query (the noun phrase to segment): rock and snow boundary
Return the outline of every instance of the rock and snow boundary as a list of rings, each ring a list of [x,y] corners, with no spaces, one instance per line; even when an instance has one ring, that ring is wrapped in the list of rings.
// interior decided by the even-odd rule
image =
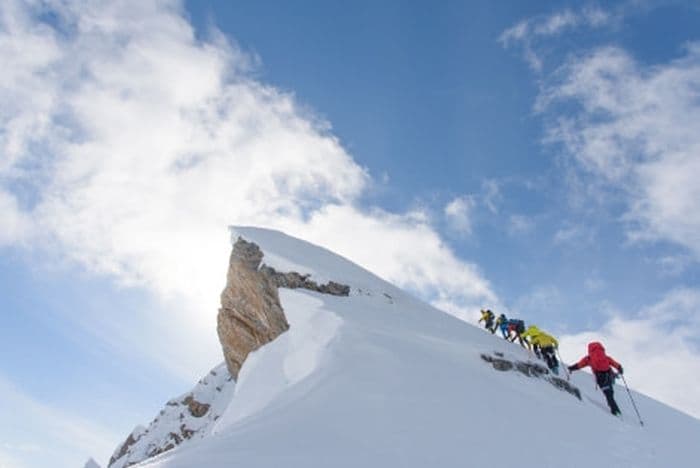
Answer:
[[[247,315],[237,313],[230,334],[219,332],[225,355],[227,346],[236,347],[240,363],[225,362],[216,367],[189,392],[168,402],[148,427],[137,426],[122,444],[116,449],[109,462],[109,468],[124,468],[155,457],[176,447],[221,431],[230,425],[263,408],[283,392],[312,373],[322,358],[323,350],[333,338],[342,320],[330,311],[323,309],[323,302],[313,297],[291,293],[287,290],[300,289],[338,296],[349,296],[349,286],[333,281],[318,281],[312,272],[298,273],[303,269],[274,255],[267,259],[256,244],[249,242],[232,230],[233,250],[228,284],[222,295],[222,306],[238,301],[253,305],[257,309]],[[265,352],[254,352],[267,343]],[[281,304],[289,307],[286,315]],[[245,359],[246,365],[244,369],[240,367]],[[241,323],[245,320],[255,324]]]
[[[700,439],[700,422],[638,393],[633,394],[647,425],[640,429],[623,388],[615,390],[625,419],[612,418],[590,375],[577,373],[570,382],[580,393],[580,400],[552,386],[546,379],[529,377],[519,372],[497,372],[480,357],[504,355],[514,362],[531,362],[527,351],[422,303],[349,261],[326,250],[278,232],[252,228],[234,228],[232,235],[255,243],[264,254],[263,264],[278,272],[297,272],[318,285],[332,281],[349,286],[348,296],[335,296],[304,289],[280,289],[278,297],[290,329],[248,355],[234,386],[230,381],[227,395],[209,409],[210,421],[200,435],[139,464],[154,468],[216,467],[328,467],[387,466],[416,467],[511,466],[514,459],[502,450],[506,443],[510,454],[518,454],[517,463],[526,466],[627,466],[632,467],[693,466],[692,444]],[[175,421],[190,409],[181,397]]]
[[[124,468],[170,450],[184,442],[203,438],[209,434],[214,423],[223,413],[230,403],[235,387],[235,383],[222,363],[201,379],[191,391],[169,401],[147,428],[139,425],[115,451],[111,458],[108,466],[112,468]]]

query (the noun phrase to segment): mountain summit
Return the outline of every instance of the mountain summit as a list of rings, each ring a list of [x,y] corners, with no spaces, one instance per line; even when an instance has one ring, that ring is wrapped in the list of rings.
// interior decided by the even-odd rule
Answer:
[[[632,392],[647,425],[640,427],[623,387],[615,389],[623,418],[612,417],[590,374],[578,373],[568,382],[557,377],[521,348],[423,303],[353,263],[325,249],[275,231],[238,227],[232,229],[233,251],[217,327],[226,361],[201,380],[191,392],[169,401],[149,427],[138,427],[115,452],[108,466],[118,468],[134,465],[155,468],[287,467],[486,467],[537,466],[566,467],[617,466],[634,467],[693,466],[692,446],[700,439],[700,421],[642,395]]]

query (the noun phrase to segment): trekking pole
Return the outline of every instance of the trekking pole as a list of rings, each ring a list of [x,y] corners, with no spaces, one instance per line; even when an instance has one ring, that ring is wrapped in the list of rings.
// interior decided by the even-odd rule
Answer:
[[[623,374],[618,374],[622,379],[630,399],[634,409],[637,415],[639,420],[640,426],[644,427],[644,424],[641,418],[641,417],[634,400],[632,396]]]

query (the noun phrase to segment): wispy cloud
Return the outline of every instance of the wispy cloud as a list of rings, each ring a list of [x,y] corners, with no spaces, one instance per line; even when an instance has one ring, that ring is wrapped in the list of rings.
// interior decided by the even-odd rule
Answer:
[[[498,181],[491,179],[487,179],[482,182],[482,202],[492,213],[496,214],[499,210],[499,204],[502,202],[503,196],[501,192],[501,186]]]
[[[693,263],[693,259],[687,255],[667,255],[656,259],[655,263],[657,264],[662,275],[667,276],[677,276],[681,274]]]
[[[524,215],[514,214],[509,217],[508,224],[508,233],[514,236],[526,234],[531,232],[535,228],[536,224],[533,218]]]
[[[598,330],[561,337],[563,358],[570,362],[578,359],[585,352],[587,343],[594,340],[602,340],[609,352],[623,364],[629,384],[635,388],[696,417],[700,417],[700,404],[696,397],[700,392],[700,381],[696,378],[700,370],[700,344],[696,333],[700,324],[697,311],[700,307],[700,291],[693,289],[680,289],[670,293],[660,301],[630,318],[617,313]]]
[[[448,224],[448,227],[454,231],[463,235],[470,235],[472,232],[472,223],[471,219],[473,210],[476,204],[473,196],[462,196],[452,199],[444,208],[444,214]]]
[[[279,228],[337,250],[395,282],[437,298],[456,297],[454,307],[461,308],[495,298],[488,283],[474,266],[457,258],[423,216],[362,208],[359,201],[372,183],[368,172],[356,162],[332,133],[330,124],[314,115],[290,94],[255,80],[255,59],[212,30],[209,39],[198,39],[178,1],[64,2],[38,3],[10,0],[0,3],[0,54],[5,71],[0,77],[0,211],[3,221],[1,244],[42,249],[127,286],[143,287],[163,302],[169,320],[163,321],[136,310],[144,318],[141,333],[186,346],[160,346],[156,340],[130,340],[124,328],[85,313],[78,322],[126,349],[135,341],[144,356],[158,356],[162,364],[190,379],[204,372],[221,356],[215,333],[215,317],[229,250],[227,225],[238,224]],[[367,257],[368,248],[356,239],[363,239],[389,247],[383,255]],[[421,245],[422,256],[398,255]]]
[[[477,265],[458,259],[430,225],[424,212],[416,212],[399,215],[375,209],[369,215],[350,206],[330,205],[318,210],[308,221],[288,223],[285,227],[287,232],[303,234],[305,238],[320,245],[333,248],[336,252],[353,259],[361,265],[389,280],[417,293],[438,307],[460,317],[471,317],[483,303],[498,304],[499,300]]]
[[[521,48],[525,59],[533,70],[540,71],[543,65],[543,57],[537,51],[538,42],[543,39],[551,38],[565,32],[580,28],[599,28],[611,24],[614,20],[614,15],[596,6],[591,6],[576,10],[567,9],[552,13],[522,20],[504,31],[499,37],[499,42],[506,48],[514,47]]]
[[[591,178],[622,191],[627,203],[627,211],[624,219],[628,224],[628,236],[632,241],[665,240],[685,247],[700,259],[700,212],[697,208],[700,192],[696,179],[700,171],[700,134],[696,125],[700,118],[700,103],[697,83],[700,79],[700,43],[690,43],[682,57],[671,62],[650,67],[639,64],[624,50],[614,47],[601,48],[568,62],[545,88],[537,104],[537,109],[550,119],[547,142],[558,144]],[[567,106],[568,112],[559,111],[559,103]]]
[[[561,245],[587,245],[594,241],[596,237],[595,229],[592,227],[580,224],[564,223],[565,224],[554,233],[553,240],[554,244]]]

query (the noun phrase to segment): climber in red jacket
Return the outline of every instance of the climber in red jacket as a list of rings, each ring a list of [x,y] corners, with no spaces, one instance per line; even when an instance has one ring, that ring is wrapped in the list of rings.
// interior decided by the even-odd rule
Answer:
[[[616,360],[606,355],[605,350],[602,344],[598,342],[592,342],[588,344],[588,355],[584,357],[578,362],[568,367],[569,371],[577,370],[585,367],[590,366],[595,376],[596,382],[605,395],[610,409],[613,415],[619,415],[621,412],[613,396],[613,387],[616,374],[612,371],[611,367],[616,368],[620,375],[623,373],[623,368]]]

